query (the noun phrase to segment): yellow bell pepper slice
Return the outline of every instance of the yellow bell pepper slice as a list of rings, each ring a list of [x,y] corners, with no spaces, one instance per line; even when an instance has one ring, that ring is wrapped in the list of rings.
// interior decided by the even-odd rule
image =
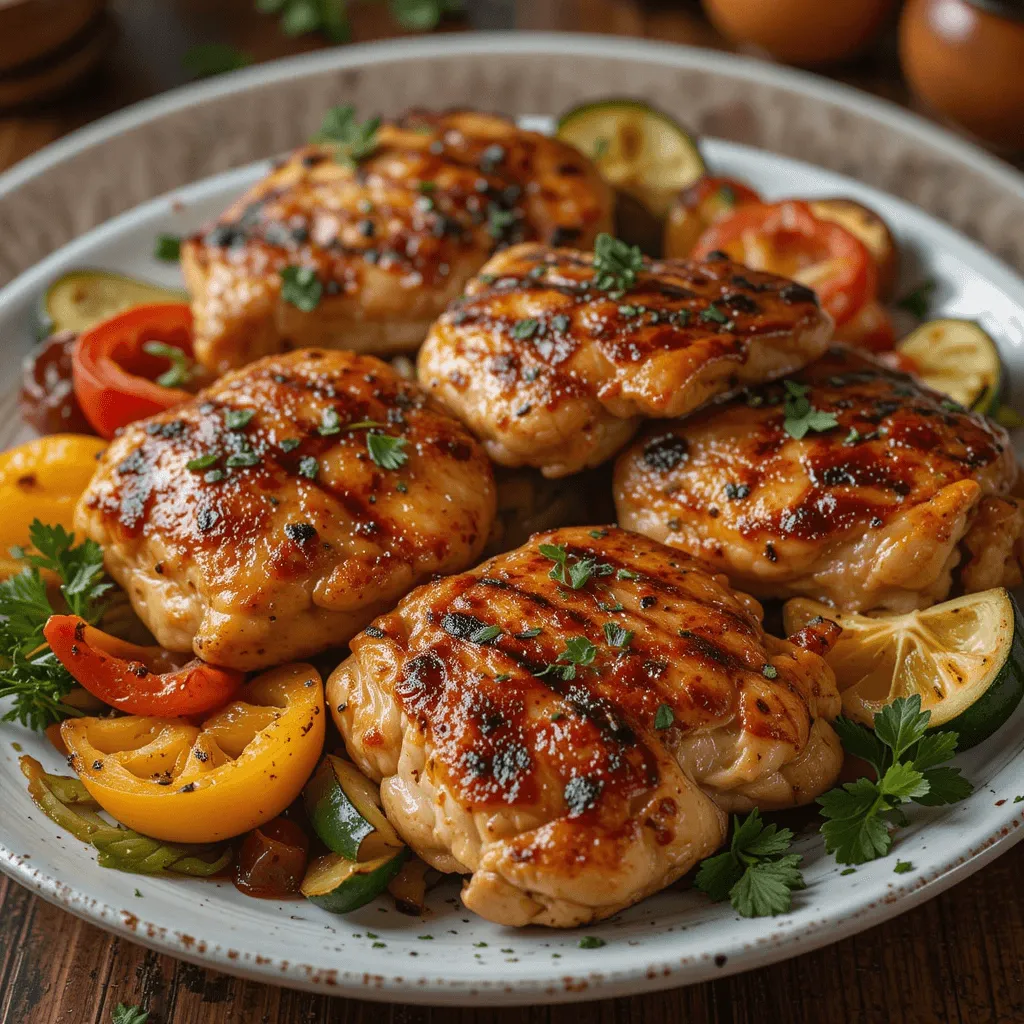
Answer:
[[[107,444],[101,438],[75,434],[55,434],[30,441],[0,454],[0,579],[22,571],[23,565],[7,555],[10,547],[29,545],[29,526],[35,518],[48,525],[59,525],[71,530],[76,503],[88,484],[96,467],[96,456]]]
[[[325,722],[323,684],[317,671],[307,664],[292,664],[268,671],[245,685],[231,702],[196,725],[180,719],[135,716],[67,719],[61,726],[61,736],[71,755],[70,763],[100,807],[118,821],[147,836],[178,843],[211,843],[247,832],[281,813],[298,795],[319,761],[324,741]]]

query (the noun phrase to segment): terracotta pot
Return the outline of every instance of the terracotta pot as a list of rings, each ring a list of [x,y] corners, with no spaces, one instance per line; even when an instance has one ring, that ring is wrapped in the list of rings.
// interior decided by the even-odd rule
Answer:
[[[72,39],[98,17],[106,5],[106,0],[0,0],[0,73],[10,71],[53,52]]]
[[[1024,148],[1024,6],[1005,0],[908,0],[900,21],[900,54],[905,77],[916,94],[936,111],[985,141],[1014,149]]]
[[[894,5],[894,0],[702,0],[707,16],[721,33],[736,43],[749,45],[765,51],[780,61],[803,65],[814,65],[845,59],[861,51],[874,40]]]

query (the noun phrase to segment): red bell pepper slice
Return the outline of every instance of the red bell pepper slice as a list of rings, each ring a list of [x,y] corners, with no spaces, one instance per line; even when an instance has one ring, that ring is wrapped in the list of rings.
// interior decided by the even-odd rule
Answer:
[[[704,259],[714,251],[724,252],[731,258],[748,266],[795,279],[816,292],[822,305],[838,326],[852,319],[864,305],[877,297],[877,268],[867,248],[851,233],[837,224],[816,218],[808,203],[797,199],[777,203],[749,203],[741,206],[731,215],[711,225],[699,239],[693,253],[693,259]]]
[[[52,615],[44,626],[44,636],[54,654],[81,686],[104,702],[127,713],[145,716],[178,717],[208,713],[226,704],[244,680],[244,672],[209,665],[195,658],[183,663],[174,655],[160,647],[144,647],[125,642],[90,625],[76,615]]]
[[[72,359],[72,371],[75,395],[88,421],[102,437],[110,439],[118,428],[186,402],[193,396],[183,388],[158,384],[155,379],[170,368],[171,362],[167,357],[148,353],[144,347],[150,341],[179,349],[189,361],[193,356],[192,312],[186,303],[140,305],[112,317],[83,332],[75,344]]]

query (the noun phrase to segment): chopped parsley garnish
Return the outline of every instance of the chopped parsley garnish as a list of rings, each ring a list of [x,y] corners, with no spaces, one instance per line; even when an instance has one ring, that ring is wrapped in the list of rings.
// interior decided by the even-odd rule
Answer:
[[[173,345],[151,340],[144,342],[142,348],[145,353],[157,357],[169,360],[171,364],[170,368],[155,378],[155,383],[163,387],[172,388],[179,388],[190,380],[194,376],[195,364],[183,350]]]
[[[787,853],[793,838],[792,830],[772,824],[766,826],[756,808],[742,821],[734,815],[732,837],[729,850],[701,861],[694,885],[717,903],[729,899],[735,910],[743,917],[773,916],[791,910],[793,891],[806,888],[799,866],[802,859],[800,855]]]
[[[654,728],[659,731],[667,729],[671,727],[675,720],[674,710],[667,704],[663,703],[658,706],[654,720]]]
[[[319,473],[320,466],[318,460],[312,456],[305,456],[299,460],[298,469],[298,473],[302,476],[311,480],[315,480]]]
[[[852,427],[843,442],[844,446],[853,446],[863,439],[863,436],[857,428]]]
[[[485,625],[474,631],[469,637],[470,642],[483,645],[488,643],[501,636],[504,632],[502,628],[494,625]]]
[[[199,471],[207,469],[215,464],[221,456],[216,452],[209,452],[190,460],[186,464],[187,468],[192,471]]]
[[[514,634],[516,639],[523,640],[531,639],[541,634],[543,628],[539,627],[532,627]]]
[[[603,625],[603,630],[606,641],[610,646],[623,649],[627,648],[631,642],[634,636],[634,632],[626,629],[617,623],[612,622],[608,622]]]
[[[914,869],[914,865],[908,861],[898,861],[894,867],[894,873],[901,874],[909,872]]]
[[[583,949],[595,949],[604,947],[607,944],[605,940],[596,936],[584,936],[579,939],[578,948]]]
[[[511,331],[512,336],[518,340],[525,340],[531,338],[538,330],[540,326],[539,321],[533,318],[527,318],[516,321],[513,325]]]
[[[301,439],[297,438],[285,438],[280,441],[279,445],[283,452],[289,453],[297,448],[301,445]]]
[[[181,240],[180,236],[169,234],[159,234],[156,239],[154,246],[154,257],[159,260],[167,262],[178,262],[180,259],[180,254]]]
[[[367,434],[366,441],[367,450],[373,462],[383,469],[392,470],[398,469],[408,461],[408,453],[404,450],[408,443],[407,439],[380,433],[371,432]]]
[[[956,732],[927,732],[931,711],[922,711],[920,694],[897,699],[874,716],[874,731],[841,716],[832,723],[847,753],[866,761],[875,769],[876,780],[863,777],[838,787],[817,798],[826,821],[821,828],[827,850],[842,864],[859,864],[887,854],[892,847],[892,832],[907,821],[900,806],[910,801],[929,806],[959,802],[974,790],[957,768],[942,764],[955,754],[958,738]]]
[[[318,431],[321,436],[327,436],[336,434],[341,432],[340,418],[336,410],[332,408],[324,411]]]
[[[225,411],[224,420],[226,428],[231,431],[241,431],[248,425],[255,415],[255,410],[251,409],[229,409]]]
[[[635,580],[639,578],[639,573],[622,568],[620,568],[616,573],[616,577],[621,580]]]
[[[643,254],[638,246],[632,246],[606,233],[600,233],[595,243],[593,263],[594,276],[593,283],[596,288],[606,291],[626,291],[635,284],[637,273],[643,268]]]
[[[538,549],[541,554],[556,563],[549,572],[549,578],[570,586],[574,591],[583,588],[593,576],[609,575],[613,569],[605,563],[599,563],[593,558],[571,560],[564,545],[541,544]]]
[[[517,215],[515,211],[505,210],[493,204],[488,212],[488,233],[495,239],[503,239],[517,221]]]
[[[767,663],[762,666],[761,673],[764,678],[772,680],[778,677],[778,671],[776,667]]]
[[[320,131],[314,136],[312,141],[330,145],[333,149],[336,161],[350,167],[355,167],[359,161],[371,155],[378,145],[378,132],[381,123],[380,118],[376,117],[363,122],[356,120],[354,107],[350,105],[340,105],[329,108],[322,121]]]
[[[510,673],[500,673],[494,677],[494,682],[505,682],[512,678]]]
[[[82,713],[62,702],[75,684],[70,674],[51,652],[43,635],[43,628],[54,610],[40,569],[53,572],[60,582],[60,591],[69,612],[94,624],[104,611],[103,597],[112,585],[104,574],[102,548],[91,539],[75,545],[75,535],[59,525],[48,527],[35,518],[29,527],[30,551],[12,548],[11,555],[27,564],[23,571],[0,582],[0,695],[14,701],[0,720],[15,721],[39,731],[50,724]]]
[[[282,283],[281,296],[283,300],[304,312],[311,312],[319,305],[323,292],[323,286],[312,267],[289,265],[281,269],[280,274]]]
[[[149,1020],[149,1012],[142,1010],[139,1006],[118,1003],[111,1014],[111,1024],[146,1024]]]
[[[806,395],[810,390],[810,386],[790,380],[783,381],[786,392],[784,407],[785,418],[783,424],[784,431],[796,439],[801,439],[810,431],[825,432],[838,426],[838,420],[834,414],[813,408]]]
[[[896,301],[896,306],[910,313],[918,319],[925,319],[929,313],[933,296],[937,286],[934,280],[929,279],[922,282],[911,291]]]
[[[550,663],[536,675],[541,676],[550,674],[566,681],[575,679],[578,667],[584,667],[592,664],[597,652],[597,647],[586,637],[579,636],[566,639],[566,649],[558,657],[556,663]]]
[[[699,319],[705,322],[712,322],[720,324],[726,324],[730,321],[728,315],[720,309],[713,303],[700,312]]]
[[[229,468],[245,468],[257,465],[261,460],[260,454],[250,449],[244,449],[228,456],[225,462],[225,466]]]

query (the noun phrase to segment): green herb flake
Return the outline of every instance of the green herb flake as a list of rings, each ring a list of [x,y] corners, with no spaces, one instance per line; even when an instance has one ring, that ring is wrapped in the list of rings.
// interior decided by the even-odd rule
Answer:
[[[512,678],[510,673],[500,673],[494,677],[494,682],[505,682]]]
[[[322,416],[321,422],[318,428],[318,433],[322,436],[328,436],[340,433],[341,429],[339,414],[335,409],[331,408],[325,410]]]
[[[616,573],[616,578],[620,580],[634,580],[638,579],[640,574],[636,572],[622,568],[620,568]]]
[[[778,674],[777,668],[773,665],[767,663],[762,666],[761,673],[765,679],[773,680],[777,678]]]
[[[157,341],[150,340],[143,343],[142,348],[145,353],[155,357],[167,359],[171,365],[169,369],[155,378],[155,382],[162,387],[173,388],[179,388],[192,379],[195,371],[195,364],[184,351],[176,346]]]
[[[607,943],[604,939],[597,936],[582,936],[578,942],[578,948],[583,949],[595,949],[604,947]]]
[[[163,233],[157,236],[154,246],[154,257],[160,261],[176,263],[180,260],[181,237],[176,235]]]
[[[538,320],[534,318],[527,318],[516,321],[511,328],[511,333],[514,338],[518,340],[526,340],[532,337],[538,330],[540,325]]]
[[[250,423],[255,414],[255,410],[251,409],[225,409],[224,421],[226,428],[231,431],[241,431]]]
[[[280,270],[282,300],[304,312],[311,312],[316,309],[323,295],[323,286],[313,268],[304,266],[288,265]]]
[[[908,873],[914,869],[914,865],[908,861],[897,861],[897,862],[893,869],[894,873],[901,874]]]
[[[228,456],[224,463],[227,468],[248,468],[256,465],[260,463],[261,459],[260,455],[256,452],[250,449],[244,449]]]
[[[320,469],[319,461],[314,456],[304,456],[299,460],[298,469],[298,474],[310,480],[315,480],[318,476]]]
[[[380,118],[375,117],[363,122],[356,120],[354,107],[350,105],[340,105],[329,108],[322,121],[320,130],[313,138],[313,142],[325,144],[332,148],[336,161],[346,166],[354,168],[359,162],[372,154],[378,146],[378,133],[381,123]]]
[[[118,1003],[111,1013],[111,1024],[146,1024],[149,1020],[149,1012],[143,1010],[138,1006],[121,1003]]]
[[[784,404],[784,417],[783,428],[792,438],[801,439],[810,431],[826,432],[838,426],[838,420],[833,413],[822,411],[814,408],[807,397],[810,387],[792,380],[783,381],[786,393]]]
[[[627,648],[631,642],[634,636],[634,632],[626,629],[617,623],[612,622],[608,622],[603,625],[603,630],[606,641],[610,646],[622,649]]]
[[[395,470],[404,465],[408,459],[408,454],[405,450],[408,443],[407,439],[380,433],[371,433],[366,435],[366,447],[372,461],[381,468],[387,470]]]
[[[593,261],[594,276],[593,281],[594,287],[604,291],[614,292],[627,290],[635,284],[637,275],[643,268],[643,254],[638,246],[632,246],[606,233],[602,233],[596,238]]]
[[[482,645],[489,643],[504,634],[502,628],[494,625],[485,625],[474,631],[469,637],[470,642]]]
[[[279,446],[284,453],[289,453],[297,448],[301,445],[301,439],[297,438],[286,438],[279,441]]]
[[[839,872],[839,876],[847,876],[856,873],[856,868],[852,867],[848,867]]]
[[[669,729],[675,721],[674,710],[667,704],[663,703],[658,706],[654,720],[654,728],[659,731]]]
[[[218,43],[201,43],[191,47],[183,56],[181,62],[183,68],[197,78],[207,78],[237,70],[247,67],[253,63],[253,57],[231,46]]]

